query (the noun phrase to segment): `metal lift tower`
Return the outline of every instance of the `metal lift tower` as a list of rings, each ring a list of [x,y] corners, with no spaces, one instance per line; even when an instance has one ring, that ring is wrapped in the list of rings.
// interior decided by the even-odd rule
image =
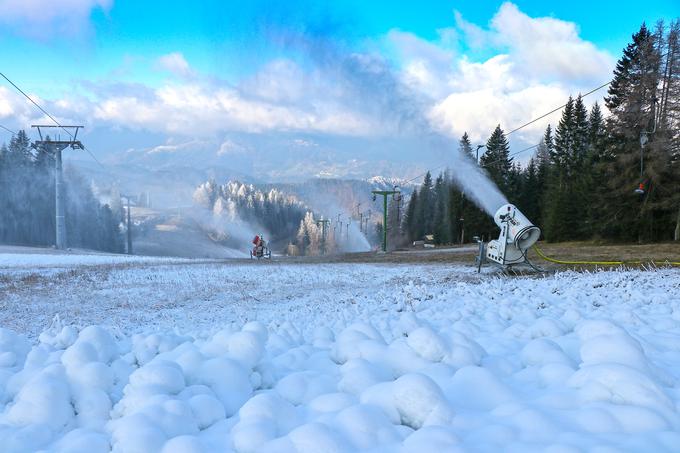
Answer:
[[[321,219],[316,221],[316,225],[322,227],[322,241],[321,245],[322,249],[321,251],[322,255],[326,255],[327,250],[326,249],[327,227],[330,223],[331,221],[322,217]]]
[[[383,198],[383,232],[382,251],[387,253],[387,207],[388,209],[387,197],[390,195],[400,195],[400,190],[373,190],[372,192],[374,201],[377,195],[381,195]]]
[[[76,139],[79,130],[82,126],[32,125],[38,132],[40,139],[33,143],[33,148],[41,148],[54,153],[55,157],[55,202],[56,220],[55,224],[56,230],[56,249],[64,249],[67,247],[66,242],[66,233],[65,212],[63,188],[62,155],[62,151],[69,146],[73,149],[84,149],[82,143]],[[50,139],[48,135],[43,136],[42,129],[47,129],[50,128],[59,128],[65,131],[69,136],[69,140],[60,140],[58,134],[56,140]],[[68,131],[73,129],[73,134]]]

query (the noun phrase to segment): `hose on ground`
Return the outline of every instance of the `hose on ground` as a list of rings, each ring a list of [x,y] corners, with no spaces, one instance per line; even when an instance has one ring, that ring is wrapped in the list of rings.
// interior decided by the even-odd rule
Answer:
[[[680,266],[680,262],[662,261],[656,261],[652,260],[646,261],[637,260],[633,261],[625,261],[621,260],[615,261],[581,261],[561,260],[549,257],[543,253],[538,246],[534,245],[533,248],[537,255],[544,260],[550,262],[558,264],[575,265],[634,265],[651,264],[659,266],[669,265],[672,266]]]

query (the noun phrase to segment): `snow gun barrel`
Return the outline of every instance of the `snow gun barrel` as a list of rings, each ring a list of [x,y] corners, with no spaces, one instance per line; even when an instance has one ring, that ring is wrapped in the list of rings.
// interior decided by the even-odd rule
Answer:
[[[531,223],[517,207],[511,204],[507,204],[499,208],[494,217],[494,220],[501,230],[507,225],[507,232],[506,239],[507,243],[515,245],[519,249],[524,251],[530,248],[539,239],[541,232],[539,228]]]
[[[485,254],[486,261],[491,261],[504,266],[508,265],[524,263],[528,262],[526,254],[529,248],[539,239],[541,232],[539,228],[531,223],[513,204],[505,204],[498,209],[494,216],[494,220],[501,230],[500,237],[496,240],[491,240],[486,247],[486,254],[482,243],[480,250],[479,262],[481,266]]]

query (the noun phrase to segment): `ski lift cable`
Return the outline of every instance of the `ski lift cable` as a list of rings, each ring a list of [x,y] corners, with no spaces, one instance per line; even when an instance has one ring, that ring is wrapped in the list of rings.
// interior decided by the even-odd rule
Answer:
[[[567,103],[564,104],[546,113],[506,133],[506,136],[512,135],[511,134],[520,130],[558,111],[565,107]],[[589,95],[594,93],[607,86],[611,83],[611,81],[603,84],[580,96],[582,99]]]
[[[514,129],[507,133],[506,136],[511,134],[550,115],[551,114],[556,112],[568,105],[566,103],[558,107]],[[428,173],[445,167],[447,165],[443,165],[427,170],[426,172],[419,175],[406,181],[407,183],[419,179]],[[540,146],[540,142],[539,143],[509,154],[509,158]],[[594,93],[609,85],[612,82],[608,82],[589,91],[581,96],[582,98]],[[496,161],[486,164],[491,165],[498,161]],[[608,118],[606,117],[602,119]]]
[[[27,94],[18,86],[3,73],[0,71],[0,75],[27,99],[44,114],[56,124],[60,128],[73,139],[75,138],[73,134],[69,131],[58,121],[49,113]],[[104,169],[106,168],[87,147],[83,144],[83,149]]]
[[[539,146],[540,146],[543,141],[542,139],[541,142],[518,151],[512,152],[514,153],[509,153],[508,158],[513,157],[519,154],[523,153]],[[498,160],[487,163],[485,164],[488,165],[492,165],[496,163],[501,161],[503,159],[498,159]],[[602,116],[602,121],[604,121],[614,115],[610,114],[603,117]]]
[[[566,103],[562,105],[526,123],[506,133],[506,136],[518,131],[525,127],[530,125],[560,110],[568,104]],[[580,96],[582,99],[606,87],[611,84],[611,80],[585,93]],[[660,55],[659,58],[663,58],[669,54],[669,52],[664,52],[666,53]]]
[[[0,128],[12,134],[12,135],[16,135],[16,132],[15,132],[8,128],[0,124]]]

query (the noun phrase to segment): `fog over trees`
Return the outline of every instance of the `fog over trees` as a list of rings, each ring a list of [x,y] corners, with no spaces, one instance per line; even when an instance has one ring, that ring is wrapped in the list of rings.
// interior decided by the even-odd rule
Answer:
[[[33,149],[26,133],[22,129],[8,143],[0,146],[0,243],[29,246],[50,246],[55,244],[55,158],[53,154],[41,148]],[[113,252],[125,251],[119,226],[122,218],[122,210],[112,211],[108,205],[103,205],[96,199],[90,186],[83,178],[67,166],[64,172],[67,246]]]

